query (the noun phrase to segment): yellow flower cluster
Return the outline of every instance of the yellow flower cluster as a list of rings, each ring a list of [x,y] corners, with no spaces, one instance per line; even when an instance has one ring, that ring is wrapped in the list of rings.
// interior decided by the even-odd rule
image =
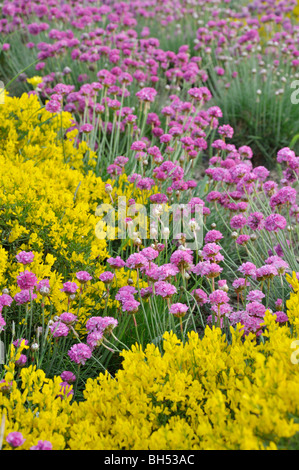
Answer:
[[[59,378],[47,380],[43,372],[30,367],[21,371],[21,388],[13,379],[10,365],[2,387],[5,392],[0,393],[0,408],[6,416],[3,449],[10,449],[5,439],[9,432],[20,431],[26,440],[22,448],[28,449],[40,440],[51,441],[54,449],[143,450],[218,450],[227,449],[256,450],[286,448],[288,443],[299,431],[299,364],[291,363],[291,343],[299,334],[299,324],[292,325],[293,334],[288,326],[278,326],[272,314],[267,314],[265,321],[266,329],[262,340],[258,344],[255,336],[249,335],[244,339],[240,331],[241,325],[235,330],[231,329],[232,341],[229,345],[219,328],[207,328],[202,339],[194,332],[190,333],[188,342],[184,344],[172,333],[165,333],[163,355],[153,344],[149,344],[144,351],[138,344],[129,351],[123,352],[123,369],[118,371],[114,379],[107,372],[94,380],[88,379],[82,402],[71,402],[71,396],[60,397]],[[7,386],[12,381],[11,388]]]
[[[104,182],[91,172],[87,175],[82,172],[82,164],[86,149],[85,143],[74,146],[75,131],[67,132],[65,140],[57,137],[72,126],[71,115],[63,113],[58,117],[54,117],[40,106],[37,97],[24,94],[21,98],[7,98],[5,105],[0,108],[1,131],[0,148],[0,187],[2,244],[12,255],[5,265],[13,281],[19,268],[14,258],[17,251],[30,250],[35,253],[35,261],[31,268],[40,279],[51,276],[51,269],[54,264],[67,267],[70,274],[80,267],[94,264],[96,259],[99,264],[107,257],[106,241],[98,239],[95,235],[95,227],[97,223],[95,212],[97,205],[107,198]],[[0,275],[1,288],[5,287],[3,277],[1,270]],[[52,272],[52,276],[56,279],[58,275]]]
[[[299,0],[297,0],[297,4],[294,9],[293,12],[293,13],[297,18],[299,15]]]
[[[98,204],[110,202],[110,197],[105,191],[105,183],[91,171],[87,175],[83,171],[83,159],[88,150],[91,163],[95,160],[95,154],[88,149],[85,142],[75,144],[76,130],[67,131],[73,125],[70,113],[64,112],[59,116],[54,117],[41,106],[36,96],[24,94],[21,98],[6,97],[5,106],[0,106],[0,209],[1,213],[0,226],[2,247],[0,243],[0,288],[8,287],[12,296],[17,292],[15,280],[20,268],[15,259],[16,253],[23,250],[34,252],[34,261],[29,268],[39,279],[48,278],[51,286],[53,302],[57,313],[63,311],[67,304],[65,294],[61,293],[62,282],[74,277],[74,273],[79,270],[91,269],[95,276],[99,276],[106,268],[103,262],[108,256],[107,241],[98,239],[95,230],[100,218],[95,215]],[[89,296],[90,292],[86,289],[84,295],[86,299],[85,308],[96,305],[102,309],[104,302],[95,303]],[[99,282],[92,287],[100,298],[105,289],[103,282]],[[117,273],[119,287],[126,284],[126,275]],[[133,190],[132,185],[127,185],[130,196]]]

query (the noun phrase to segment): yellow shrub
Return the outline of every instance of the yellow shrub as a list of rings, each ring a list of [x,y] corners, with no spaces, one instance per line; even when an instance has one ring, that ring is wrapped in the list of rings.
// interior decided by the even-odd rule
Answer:
[[[30,367],[21,371],[21,391],[14,380],[10,393],[0,393],[0,406],[6,415],[5,437],[12,431],[20,431],[26,440],[22,448],[28,449],[40,440],[51,440],[54,449],[95,449],[100,450],[123,449],[142,450],[253,449],[276,449],[282,438],[287,440],[299,432],[299,424],[292,419],[299,416],[299,365],[293,365],[290,359],[292,335],[288,327],[278,325],[272,315],[267,315],[264,342],[257,344],[253,334],[244,339],[238,327],[236,331],[232,329],[232,345],[227,344],[219,328],[206,328],[203,340],[193,331],[185,345],[172,333],[164,333],[164,355],[151,343],[144,350],[136,344],[131,351],[123,352],[123,369],[118,371],[114,379],[107,373],[95,380],[87,379],[83,402],[72,402],[70,397],[58,398],[60,378],[47,380],[43,372]],[[13,378],[10,370],[6,378],[6,384]],[[3,447],[8,450],[8,445],[4,438]]]

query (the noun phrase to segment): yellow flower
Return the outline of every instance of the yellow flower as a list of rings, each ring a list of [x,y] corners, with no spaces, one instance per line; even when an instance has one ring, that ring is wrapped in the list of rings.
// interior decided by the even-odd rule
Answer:
[[[34,87],[32,88],[36,88],[39,84],[43,82],[43,78],[39,76],[35,76],[31,78],[27,78],[27,83],[31,84]]]

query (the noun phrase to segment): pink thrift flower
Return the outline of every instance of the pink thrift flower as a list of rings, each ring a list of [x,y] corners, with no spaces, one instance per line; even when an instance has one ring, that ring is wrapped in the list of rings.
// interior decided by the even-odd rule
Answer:
[[[101,345],[103,341],[104,337],[103,332],[98,330],[92,331],[94,332],[89,333],[86,340],[89,346],[92,350]]]
[[[129,299],[131,300],[126,300],[123,302],[122,309],[125,313],[125,311],[129,313],[137,313],[139,308],[140,303],[134,299]]]
[[[68,325],[73,325],[77,320],[77,316],[72,313],[68,312],[65,312],[61,314],[59,318],[65,325],[70,326]]]
[[[25,272],[19,274],[17,278],[17,283],[19,287],[23,290],[33,289],[37,283],[37,278],[34,273],[33,273],[29,271],[23,271]]]
[[[13,299],[10,295],[6,294],[2,294],[0,297],[0,306],[4,307],[5,306],[10,306],[12,304],[13,300]]]
[[[149,261],[153,261],[155,259],[159,256],[159,252],[156,250],[150,247],[146,248],[144,248],[141,252],[142,255]]]
[[[62,107],[60,102],[56,100],[52,100],[48,101],[45,107],[46,110],[51,113],[59,113],[62,111]]]
[[[143,88],[135,94],[140,101],[149,102],[153,102],[157,94],[157,92],[155,89],[147,87],[148,88]]]
[[[77,284],[74,282],[69,281],[65,283],[64,282],[62,290],[61,288],[60,290],[61,292],[65,292],[67,295],[71,295],[76,293],[77,289],[79,288]]]
[[[170,313],[177,317],[181,317],[185,316],[188,310],[188,306],[185,304],[180,303],[176,303],[171,305],[169,311]]]
[[[249,241],[250,240],[250,236],[248,235],[242,234],[244,235],[240,235],[236,240],[236,242],[237,244],[242,246],[246,245]]]
[[[29,449],[32,450],[52,450],[53,448],[52,443],[49,441],[44,440],[46,441],[39,440],[36,446],[33,446]]]
[[[15,294],[14,299],[16,301],[17,305],[22,305],[28,303],[32,300],[33,300],[37,298],[37,295],[32,292],[32,290],[26,289],[27,290],[23,290],[19,293]]]
[[[256,267],[253,263],[249,262],[245,262],[238,268],[238,272],[239,271],[245,276],[251,276],[255,275],[257,267],[256,269]]]
[[[15,364],[19,367],[24,367],[26,365],[27,361],[27,356],[23,354],[21,354],[18,360],[15,361]]]
[[[265,298],[265,294],[262,291],[258,290],[253,290],[249,292],[247,296],[247,301],[252,302],[256,302],[254,301],[261,302],[262,299]]]
[[[68,383],[70,384],[75,382],[76,381],[76,377],[72,372],[68,371],[65,371],[61,373],[60,376],[63,381]]]
[[[245,226],[247,222],[247,219],[242,215],[237,215],[231,218],[233,219],[230,220],[230,224],[233,229],[239,229]]]
[[[264,215],[260,212],[254,212],[249,215],[247,221],[247,225],[253,230],[262,230],[264,227],[265,222],[264,221]]]
[[[86,271],[80,271],[76,273],[76,277],[81,284],[84,284],[91,280],[92,280],[92,276]]]
[[[84,365],[89,358],[91,358],[92,354],[91,350],[86,344],[82,343],[78,343],[78,344],[73,345],[71,349],[67,352],[71,360],[78,364],[80,364]]]
[[[50,327],[50,331],[52,332],[54,338],[63,337],[64,337],[68,336],[69,330],[68,326],[61,321],[56,321],[58,322],[54,322]]]
[[[285,313],[281,311],[277,311],[276,313],[275,311],[273,315],[276,315],[276,321],[279,323],[285,323],[289,321],[288,317]]]
[[[50,287],[49,280],[47,279],[46,279],[39,281],[40,282],[36,285],[36,289],[42,296],[46,296],[50,294]]]
[[[250,287],[250,284],[248,280],[244,278],[239,278],[234,281],[233,280],[232,286],[235,290],[238,293],[243,291],[246,287]]]
[[[203,305],[208,302],[208,297],[206,293],[201,289],[197,289],[193,291],[192,294],[194,297],[197,303],[202,306]]]
[[[287,222],[285,218],[282,215],[278,214],[271,214],[266,218],[265,223],[265,229],[270,232],[273,231],[273,232],[277,232],[286,228]]]
[[[147,267],[148,265],[148,261],[146,257],[139,253],[134,253],[127,258],[126,266],[130,269],[137,269],[143,267]]]
[[[6,325],[6,323],[4,319],[1,314],[1,311],[0,313],[0,333],[3,331]]]
[[[206,244],[207,243],[216,243],[222,239],[223,237],[222,233],[220,231],[216,230],[210,230],[206,235],[204,240]]]
[[[176,295],[177,291],[176,287],[171,284],[164,281],[159,281],[154,284],[154,287],[156,295],[159,295],[164,298],[171,298],[175,293]]]
[[[23,251],[16,255],[16,257],[17,261],[22,264],[25,265],[32,263],[33,259],[34,261],[34,256],[33,252],[29,252]]]
[[[24,443],[26,439],[24,439],[22,433],[18,432],[12,432],[7,435],[6,440],[10,446],[14,448],[19,447],[24,444]]]
[[[120,269],[125,267],[125,262],[120,258],[122,257],[118,256],[115,258],[109,258],[107,261],[108,264],[110,265],[111,269]]]
[[[99,278],[103,283],[107,285],[111,284],[114,278],[114,273],[108,271],[103,273],[99,276]]]
[[[229,302],[229,298],[227,294],[227,293],[222,290],[218,289],[219,290],[216,290],[209,295],[209,300],[211,304],[221,305],[222,304],[227,303]]]

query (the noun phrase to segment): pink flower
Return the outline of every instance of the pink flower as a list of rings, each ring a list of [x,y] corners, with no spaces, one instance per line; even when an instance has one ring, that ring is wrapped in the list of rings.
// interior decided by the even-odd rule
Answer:
[[[218,289],[219,290],[216,290],[209,295],[209,300],[211,304],[215,304],[219,305],[230,302],[229,301],[229,298],[226,292],[222,290]]]
[[[246,308],[246,312],[247,312],[251,315],[260,317],[264,317],[266,310],[266,308],[262,303],[255,301],[252,302],[247,304]]]
[[[174,252],[173,253],[170,258],[171,263],[178,267],[180,269],[189,269],[194,266],[193,265],[193,255],[191,250],[179,250],[179,249]]]
[[[216,263],[210,263],[209,261],[205,261],[203,262],[199,262],[192,270],[193,273],[199,275],[203,277],[205,276],[209,278],[215,278],[219,276],[219,274],[224,270]]]
[[[230,224],[233,229],[239,229],[245,226],[247,222],[247,218],[242,215],[237,215],[231,218],[233,219],[230,220]]]
[[[261,302],[262,299],[265,298],[265,295],[262,291],[258,290],[253,290],[249,292],[247,296],[247,300],[250,302],[256,302],[254,301]]]
[[[26,265],[32,263],[34,256],[33,252],[29,252],[23,251],[16,255],[17,262],[21,263],[24,265]]]
[[[109,258],[107,261],[108,264],[110,265],[111,269],[120,269],[124,267],[125,267],[125,263],[120,257],[120,256],[115,257],[117,258]]]
[[[21,354],[18,360],[15,361],[15,364],[20,367],[24,367],[26,365],[27,361],[27,356],[23,354]]]
[[[68,326],[74,324],[77,320],[77,316],[72,313],[68,312],[65,312],[61,314],[59,318],[64,324]]]
[[[76,381],[76,377],[72,372],[68,371],[65,371],[61,373],[60,376],[63,381],[68,383],[70,384],[75,382]]]
[[[245,276],[251,276],[255,275],[257,267],[256,269],[256,267],[253,263],[249,262],[245,262],[238,268],[238,272],[239,271]]]
[[[188,310],[188,306],[185,304],[180,303],[176,303],[171,305],[169,311],[170,313],[177,317],[181,317],[185,316]]]
[[[249,215],[247,221],[247,225],[253,230],[260,230],[264,228],[264,223],[265,225],[264,219],[264,215],[260,212],[254,212]]]
[[[276,315],[276,321],[280,323],[285,323],[289,321],[288,317],[285,313],[281,311],[277,311],[276,313],[275,311],[273,315]]]
[[[23,445],[26,439],[24,439],[22,433],[18,432],[12,432],[7,435],[6,440],[11,447],[15,448],[20,446]]]
[[[289,204],[291,205],[296,203],[297,192],[296,189],[289,186],[284,186],[286,187],[281,188],[277,193],[272,196],[271,197],[269,203],[269,204],[273,211],[273,209],[278,206],[279,207],[285,204]]]
[[[156,295],[159,295],[164,298],[171,298],[175,293],[176,295],[177,291],[176,287],[171,284],[164,281],[159,281],[154,284],[154,286]]]
[[[127,258],[126,266],[130,269],[137,269],[142,267],[146,267],[148,265],[148,261],[146,257],[139,253],[134,253]]]
[[[33,290],[25,289],[27,290],[23,290],[19,293],[15,294],[14,299],[16,301],[17,305],[22,305],[26,303],[28,303],[32,300],[36,299],[37,297],[38,296],[31,291]]]
[[[192,294],[199,305],[201,305],[201,306],[208,302],[208,297],[206,293],[201,289],[197,289],[193,291]]]
[[[3,317],[2,316],[0,311],[0,334],[4,329],[4,328],[6,325],[6,323]]]
[[[102,273],[99,277],[100,280],[107,285],[111,284],[114,278],[114,273],[108,271],[103,273]]]
[[[248,235],[242,234],[244,235],[240,235],[236,240],[236,243],[242,246],[246,245],[249,241],[250,240],[250,236]]]
[[[40,282],[36,285],[36,289],[42,296],[46,296],[50,294],[50,287],[49,280],[47,279],[46,279],[39,281]]]
[[[146,248],[144,248],[141,252],[142,255],[149,261],[153,261],[155,259],[159,256],[159,252],[156,250],[150,247]]]
[[[286,228],[287,222],[286,220],[282,215],[278,214],[271,214],[266,218],[265,225],[265,229],[270,232],[273,231],[273,232],[277,232],[282,229]]]
[[[139,308],[140,303],[134,299],[128,299],[130,300],[126,300],[123,302],[122,309],[124,311],[126,311],[130,313],[137,313],[137,312]]]
[[[80,271],[76,273],[76,277],[80,283],[84,284],[89,281],[92,280],[92,276],[86,271]]]
[[[10,295],[6,294],[2,294],[0,297],[0,306],[4,307],[5,306],[10,306],[12,304],[13,300],[13,299]]]
[[[24,272],[19,274],[17,278],[17,283],[19,287],[23,290],[33,289],[34,287],[37,283],[37,278],[34,273],[28,271],[24,271]]]
[[[46,441],[39,440],[36,446],[33,446],[29,449],[32,450],[52,450],[53,448],[52,443],[49,441],[44,440]]]
[[[69,281],[65,283],[64,282],[62,290],[61,288],[60,290],[61,292],[65,292],[67,295],[71,295],[76,293],[77,289],[79,288],[77,284],[74,282]]]
[[[207,243],[212,243],[220,241],[223,237],[222,233],[220,231],[216,230],[210,230],[206,235],[204,240],[206,244]]]
[[[62,107],[60,102],[56,100],[52,100],[48,101],[45,107],[46,110],[51,113],[59,113],[62,111]]]
[[[232,285],[235,290],[237,293],[242,292],[245,288],[250,286],[249,280],[248,282],[247,279],[243,278],[239,278],[234,281],[233,281]]]
[[[159,280],[165,280],[175,276],[179,273],[179,269],[174,265],[172,263],[169,263],[165,264],[161,265],[163,266],[158,267],[158,270]]]
[[[110,334],[114,328],[116,328],[118,325],[118,320],[113,317],[109,317],[107,316],[102,318],[102,323],[101,327],[104,335]]]
[[[277,299],[276,303],[275,301],[275,306],[277,311],[282,311],[283,307],[283,300],[281,299]]]
[[[80,364],[84,365],[89,358],[91,358],[92,354],[91,350],[86,344],[82,343],[78,343],[78,344],[73,345],[71,349],[67,352],[71,360],[78,364]]]
[[[149,102],[153,102],[157,94],[157,92],[155,89],[146,87],[148,88],[143,88],[135,94],[140,101]]]
[[[219,253],[222,248],[221,246],[216,244],[217,243],[209,243],[205,245],[202,250],[202,254],[205,259],[215,258],[215,256]]]
[[[87,339],[88,340],[86,340],[89,346],[92,350],[97,347],[101,345],[103,341],[104,337],[103,332],[99,330],[96,330],[88,334]]]
[[[220,126],[218,129],[219,134],[223,136],[225,138],[232,138],[234,133],[234,131],[232,127],[228,125],[222,125],[224,126]]]
[[[266,279],[271,279],[279,274],[276,268],[272,265],[265,265],[260,268],[257,269],[256,272],[255,276],[256,280],[260,281],[264,281]]]
[[[278,151],[277,156],[277,161],[278,163],[287,162],[296,156],[294,151],[287,147],[284,148]]]
[[[146,147],[146,143],[142,141],[137,141],[133,142],[131,146],[131,150],[136,151],[141,151],[145,149]]]
[[[115,297],[115,299],[121,302],[123,302],[130,299],[134,299],[133,295],[137,293],[137,290],[132,286],[125,286],[121,288],[120,288],[118,292]]]
[[[52,333],[54,338],[63,337],[64,337],[68,336],[69,330],[68,326],[64,323],[60,321],[56,321],[58,322],[54,322],[50,327],[50,329]]]

